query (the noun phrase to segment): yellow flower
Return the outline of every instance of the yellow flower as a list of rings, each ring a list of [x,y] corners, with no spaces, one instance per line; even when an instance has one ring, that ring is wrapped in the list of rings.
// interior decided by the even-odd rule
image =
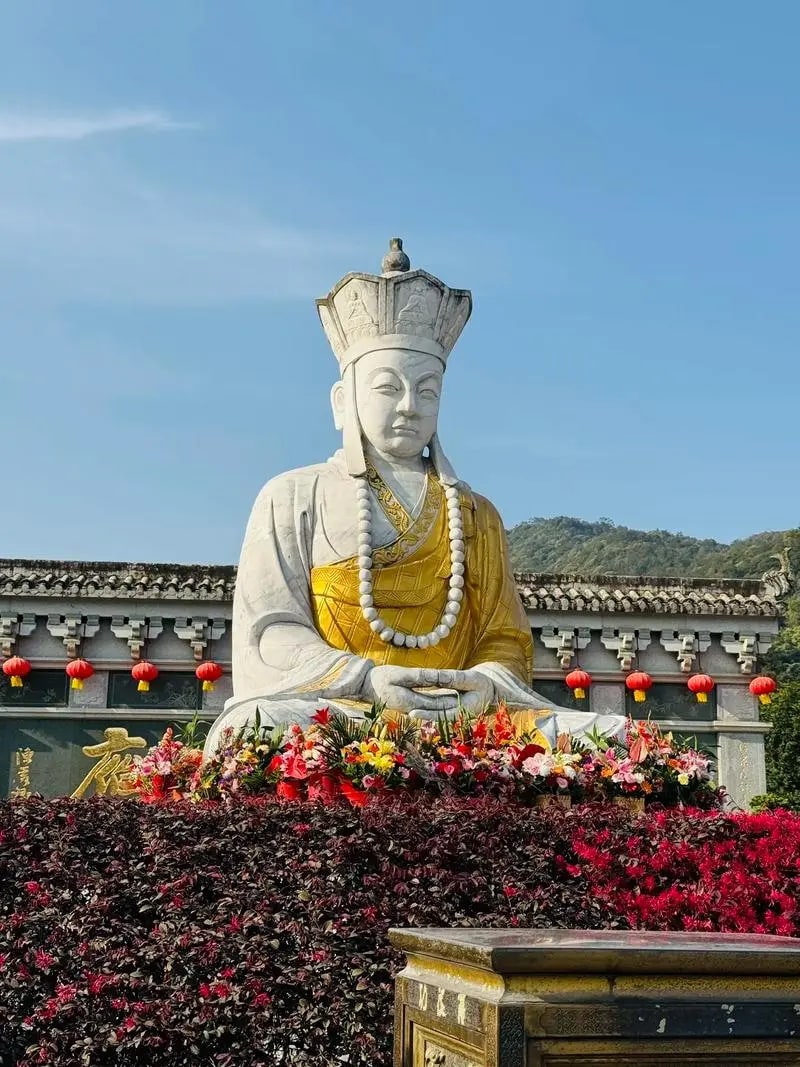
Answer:
[[[689,775],[685,772],[681,772],[678,776],[678,781],[680,785],[685,786],[689,785]]]

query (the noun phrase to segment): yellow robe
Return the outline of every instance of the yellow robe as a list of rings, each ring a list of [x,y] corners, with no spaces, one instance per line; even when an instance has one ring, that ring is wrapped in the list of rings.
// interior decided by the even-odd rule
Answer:
[[[381,641],[363,617],[359,601],[358,560],[353,557],[331,565],[312,568],[310,576],[312,609],[317,630],[330,646],[382,664],[438,668],[465,669],[489,662],[501,664],[526,686],[530,681],[532,669],[532,642],[530,628],[512,576],[504,528],[496,509],[484,498],[462,493],[460,500],[465,538],[465,585],[461,611],[448,639],[426,649],[399,647]],[[429,472],[425,499],[416,519],[411,519],[376,472],[370,471],[370,481],[384,512],[398,531],[398,539],[374,551],[373,594],[376,609],[389,626],[404,633],[417,635],[429,633],[440,623],[447,599],[450,573],[450,558],[446,499],[441,485],[433,472]]]

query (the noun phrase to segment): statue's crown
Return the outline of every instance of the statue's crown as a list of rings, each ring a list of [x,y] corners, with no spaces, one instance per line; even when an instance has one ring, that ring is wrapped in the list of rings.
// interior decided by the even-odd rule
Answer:
[[[368,352],[389,348],[413,349],[435,355],[445,363],[471,313],[472,301],[470,291],[449,288],[442,281],[422,270],[411,270],[409,258],[403,250],[402,239],[393,238],[382,264],[382,276],[357,272],[348,274],[337,283],[327,296],[316,301],[320,320],[342,370]]]

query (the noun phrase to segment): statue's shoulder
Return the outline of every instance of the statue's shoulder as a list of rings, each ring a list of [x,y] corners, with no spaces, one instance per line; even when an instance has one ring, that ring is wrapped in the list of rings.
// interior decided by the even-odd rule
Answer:
[[[261,489],[254,505],[254,510],[269,506],[290,504],[294,507],[312,503],[322,489],[326,489],[344,481],[348,476],[335,456],[328,461],[290,470],[272,478]]]

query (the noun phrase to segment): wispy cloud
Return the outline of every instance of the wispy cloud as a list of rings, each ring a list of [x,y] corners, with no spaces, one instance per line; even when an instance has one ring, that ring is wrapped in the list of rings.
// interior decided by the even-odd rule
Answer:
[[[113,111],[102,114],[53,114],[13,111],[0,111],[0,143],[14,143],[40,141],[79,141],[98,136],[134,132],[155,133],[176,130],[197,128],[196,124],[177,121],[162,111],[158,110],[139,109]]]
[[[109,157],[93,143],[90,150],[66,154],[53,144],[43,144],[42,153],[9,152],[0,167],[0,303],[9,295],[43,304],[90,300],[168,305],[216,305],[243,299],[292,299],[323,291],[346,266],[363,261],[372,251],[339,234],[264,213],[262,207],[195,186],[165,184],[128,167],[115,156]]]

